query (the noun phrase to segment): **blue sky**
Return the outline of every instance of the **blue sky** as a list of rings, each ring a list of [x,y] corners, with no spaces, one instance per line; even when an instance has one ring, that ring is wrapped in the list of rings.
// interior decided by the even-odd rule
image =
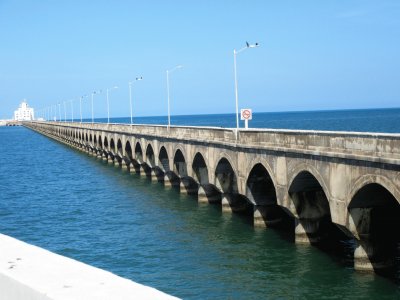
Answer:
[[[110,93],[111,117],[129,116],[129,100],[128,81],[141,74],[145,79],[134,86],[134,112],[136,116],[167,115],[166,70],[180,63],[185,67],[171,74],[171,114],[234,113],[233,49],[242,47],[246,41],[260,43],[261,47],[240,53],[238,59],[239,99],[240,107],[251,107],[254,112],[389,107],[398,107],[400,102],[400,0],[319,0],[201,1],[176,0],[160,1],[54,1],[46,0],[36,1],[0,0],[0,118],[9,118],[23,97],[36,109],[81,96],[95,90],[119,85],[119,89]],[[95,116],[106,116],[106,99],[104,94],[95,97]],[[90,116],[90,106],[87,101],[83,106],[84,116]],[[74,101],[76,118],[78,109],[78,101]]]

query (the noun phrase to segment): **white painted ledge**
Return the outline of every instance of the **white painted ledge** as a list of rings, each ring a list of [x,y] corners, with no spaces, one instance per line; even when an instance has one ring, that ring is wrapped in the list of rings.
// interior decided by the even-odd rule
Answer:
[[[56,299],[69,300],[80,299],[84,300],[97,299],[178,299],[153,288],[139,284],[111,273],[80,262],[23,242],[8,236],[0,234],[0,299],[15,300],[43,300]]]

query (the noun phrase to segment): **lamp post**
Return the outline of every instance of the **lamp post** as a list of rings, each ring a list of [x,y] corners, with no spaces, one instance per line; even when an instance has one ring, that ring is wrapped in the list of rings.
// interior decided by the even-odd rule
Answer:
[[[168,111],[168,131],[170,128],[170,95],[169,78],[169,74],[173,72],[178,69],[182,68],[182,65],[177,65],[177,66],[171,69],[166,71],[167,79],[167,93]]]
[[[248,44],[250,43],[246,42],[246,46],[237,51],[238,50],[234,49],[234,70],[235,90],[236,110],[236,139],[238,138],[239,122],[239,116],[238,97],[238,90],[237,71],[237,62],[236,64],[237,54],[238,54],[250,48],[255,48],[259,46],[259,44],[258,43],[252,44]]]
[[[58,103],[59,113],[59,122],[61,122],[61,103]]]
[[[79,98],[80,102],[80,123],[82,123],[82,102],[83,98],[86,98],[87,96],[88,95],[84,95]]]
[[[131,125],[133,124],[133,120],[132,103],[132,86],[134,82],[134,81],[130,82],[129,83],[129,91],[130,107],[130,120]],[[143,80],[142,76],[135,78],[135,81],[138,81]]]
[[[63,102],[64,106],[64,122],[66,122],[66,115],[67,117],[66,110],[66,101]]]
[[[72,99],[68,101],[71,103],[71,119],[73,123],[74,121],[74,116],[73,103],[74,99]]]
[[[93,91],[91,94],[91,113],[92,125],[94,122],[94,96],[96,94],[101,93],[101,90],[97,91]]]
[[[113,90],[114,89],[119,89],[117,88],[119,87],[115,86],[111,88],[107,88],[106,91],[107,97],[106,95],[107,101],[107,124],[111,123],[108,121],[110,120],[109,113],[109,91]]]

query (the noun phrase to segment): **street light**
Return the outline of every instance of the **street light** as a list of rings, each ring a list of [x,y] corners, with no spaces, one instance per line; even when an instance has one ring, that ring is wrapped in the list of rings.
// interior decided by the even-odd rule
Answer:
[[[255,48],[259,46],[259,44],[258,43],[252,44],[248,44],[250,43],[246,42],[246,46],[239,50],[234,49],[234,71],[235,85],[235,89],[236,109],[236,140],[238,136],[239,124],[239,117],[238,98],[238,91],[237,72],[236,60],[237,54],[238,54],[250,48]]]
[[[107,97],[106,96],[107,100],[107,124],[111,123],[109,121],[110,118],[109,115],[109,91],[113,90],[114,89],[119,89],[117,88],[119,87],[115,86],[111,88],[108,88],[106,89]]]
[[[84,95],[79,98],[80,102],[80,123],[82,123],[82,102],[83,98],[86,98],[87,96],[88,95]]]
[[[168,131],[170,127],[170,96],[169,79],[169,74],[173,72],[178,69],[182,68],[182,65],[177,65],[177,66],[171,69],[166,71],[167,79],[167,91],[168,109]]]
[[[64,106],[64,122],[66,122],[66,101],[63,102]]]
[[[58,103],[59,113],[59,122],[63,121],[61,119],[61,103]]]
[[[129,83],[129,91],[130,107],[130,113],[131,125],[133,124],[133,120],[132,105],[132,86],[134,82],[134,81],[130,82]],[[139,81],[144,79],[143,78],[142,76],[135,78],[135,81]]]
[[[97,91],[93,91],[91,95],[91,111],[92,125],[94,122],[94,106],[93,101],[95,93],[96,94],[98,94],[102,92],[101,90]]]
[[[74,116],[73,103],[74,99],[72,99],[68,101],[71,103],[71,119],[73,123],[74,121]]]

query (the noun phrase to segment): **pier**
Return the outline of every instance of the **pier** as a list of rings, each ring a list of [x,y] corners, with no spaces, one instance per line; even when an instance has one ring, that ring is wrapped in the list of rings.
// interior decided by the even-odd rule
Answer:
[[[270,228],[285,226],[294,230],[296,243],[317,245],[332,237],[332,232],[338,231],[355,241],[354,264],[355,270],[366,272],[380,272],[393,268],[400,235],[400,192],[398,188],[400,181],[400,134],[392,134],[264,129],[242,130],[202,127],[142,125],[58,122],[23,122],[24,126],[78,149],[116,166],[147,177],[152,180],[177,189],[182,193],[193,195],[201,202],[221,205],[223,212],[252,214],[254,226]]]

